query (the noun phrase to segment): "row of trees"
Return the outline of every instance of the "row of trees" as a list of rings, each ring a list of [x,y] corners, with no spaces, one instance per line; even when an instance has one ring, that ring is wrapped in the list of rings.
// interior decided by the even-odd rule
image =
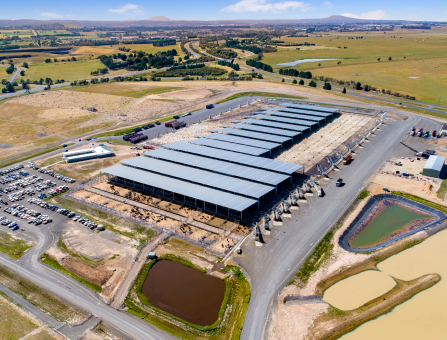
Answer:
[[[312,77],[312,73],[309,71],[299,71],[295,69],[284,69],[283,68],[279,69],[279,75],[285,75],[290,76],[299,77],[307,79],[311,79]]]
[[[45,58],[45,63],[58,62],[60,61],[56,58],[53,59],[53,60],[49,58],[47,58],[46,60]],[[60,60],[63,61],[76,61],[78,60],[74,57],[72,57],[66,60]]]
[[[269,72],[273,72],[273,70],[272,66],[263,63],[259,61],[257,61],[253,59],[248,59],[246,62],[249,66]]]
[[[131,53],[127,56],[127,55],[118,53],[118,54],[110,56],[102,55],[97,58],[109,69],[112,70],[119,69],[136,70],[140,71],[152,68],[159,68],[172,66],[176,63],[173,57],[177,55],[177,50],[173,49],[168,51],[158,52],[155,54],[149,54],[142,51]],[[115,59],[121,59],[121,61],[115,61]]]
[[[232,62],[234,61],[229,62],[224,60],[220,60],[219,59],[218,64],[222,66],[226,66],[230,67],[235,70],[237,71],[240,70],[240,65],[236,63]]]
[[[186,69],[178,69],[170,70],[155,72],[153,76],[160,77],[173,77],[196,76],[202,76],[200,77],[209,76],[219,76],[228,72],[221,68],[204,66],[200,68]]]

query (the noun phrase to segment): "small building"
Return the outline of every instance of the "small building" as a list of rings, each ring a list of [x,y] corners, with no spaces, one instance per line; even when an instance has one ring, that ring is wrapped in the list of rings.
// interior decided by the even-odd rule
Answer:
[[[148,257],[148,259],[156,259],[157,257],[155,252],[149,252]]]
[[[442,173],[443,173],[443,169],[445,161],[445,158],[437,155],[431,155],[424,166],[423,171],[423,175],[436,178],[440,178]]]
[[[442,135],[447,135],[447,123],[443,123],[440,129],[439,134]]]
[[[93,148],[84,149],[72,151],[67,151],[63,153],[63,159],[68,163],[99,158],[114,156],[114,152],[105,146],[101,144],[100,146]]]

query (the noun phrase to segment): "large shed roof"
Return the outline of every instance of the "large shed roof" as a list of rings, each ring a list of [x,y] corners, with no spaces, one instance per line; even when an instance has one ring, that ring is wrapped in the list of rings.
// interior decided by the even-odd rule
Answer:
[[[260,113],[256,113],[253,117],[256,119],[259,119],[271,121],[288,124],[298,125],[302,126],[311,127],[319,124],[317,123],[319,122],[315,122],[297,119],[287,118],[276,116],[272,116]]]
[[[285,103],[281,103],[280,106],[284,106],[287,107],[300,109],[312,111],[325,112],[333,114],[334,113],[339,112],[339,109],[337,109],[325,107],[318,106],[305,104],[299,104]]]
[[[301,165],[288,163],[261,157],[257,157],[223,150],[220,150],[203,146],[192,144],[180,141],[162,145],[166,148],[203,156],[226,161],[234,163],[276,172],[290,175],[304,167]]]
[[[426,163],[423,168],[425,169],[429,169],[439,171],[441,171],[445,162],[445,158],[441,156],[435,155],[430,155]]]
[[[214,140],[218,140],[222,141],[244,145],[270,150],[281,147],[281,144],[247,138],[240,137],[226,134],[218,133],[212,133],[205,135],[200,135],[200,137],[209,138]]]
[[[260,156],[268,154],[269,150],[265,149],[246,145],[238,144],[217,140],[205,138],[196,138],[198,139],[189,140],[188,142],[195,144],[212,147],[218,149],[227,150],[255,156]]]
[[[267,115],[290,118],[295,119],[300,119],[312,121],[317,122],[323,122],[325,121],[325,117],[300,114],[287,112],[267,110],[268,111],[261,111],[260,113]]]
[[[294,138],[299,136],[302,134],[299,132],[291,131],[282,129],[272,128],[263,126],[246,124],[242,123],[237,123],[230,126],[235,129],[240,129],[258,132],[268,134],[283,136]]]
[[[291,131],[303,132],[310,129],[309,128],[309,127],[300,126],[296,125],[281,123],[263,120],[259,119],[250,118],[239,121],[239,122],[247,124],[260,125],[265,127],[269,127],[278,129],[293,130]]]
[[[273,110],[283,111],[288,112],[302,114],[311,116],[324,117],[330,117],[334,114],[331,113],[323,112],[307,111],[309,110],[298,109],[286,107],[274,107]]]
[[[119,164],[102,170],[101,172],[114,176],[116,176],[137,182],[143,184],[172,192],[221,206],[227,208],[241,212],[257,204],[256,200],[199,185],[156,174],[149,174],[144,171]]]
[[[175,178],[221,190],[230,192],[257,199],[259,199],[275,189],[271,186],[265,185],[228,176],[223,175],[212,172],[164,161],[158,159],[147,157],[136,157],[122,162],[122,164],[140,169],[144,171],[148,171],[162,175]]]
[[[289,179],[288,175],[281,174],[269,171],[223,161],[205,157],[190,154],[167,149],[156,149],[143,154],[146,156],[161,159],[172,162],[186,165],[227,175],[275,186]]]
[[[264,133],[260,133],[252,131],[237,129],[231,128],[232,125],[229,125],[230,127],[218,130],[216,131],[223,134],[225,134],[238,136],[245,137],[251,139],[267,141],[279,143],[283,143],[290,142],[291,138],[280,136]]]

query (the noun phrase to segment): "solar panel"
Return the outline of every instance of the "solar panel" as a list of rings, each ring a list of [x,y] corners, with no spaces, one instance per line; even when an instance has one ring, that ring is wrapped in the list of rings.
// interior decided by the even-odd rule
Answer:
[[[218,140],[226,142],[233,143],[261,148],[265,149],[270,150],[281,147],[281,144],[251,139],[249,138],[244,138],[225,134],[219,133],[211,133],[213,134],[201,135],[199,137],[209,138],[214,140]]]
[[[303,114],[305,115],[317,117],[325,117],[325,118],[333,116],[332,115],[332,113],[328,113],[311,111],[301,109],[297,109],[285,107],[276,107],[272,109],[288,112],[295,113]]]
[[[276,111],[269,110],[265,111],[262,111],[258,113],[269,115],[281,117],[291,118],[294,119],[300,119],[312,121],[317,122],[323,122],[325,121],[325,117],[317,116],[313,116],[301,114]],[[276,109],[278,108],[274,108],[272,109]]]
[[[309,128],[309,127],[300,126],[296,125],[280,123],[277,122],[267,121],[259,119],[249,118],[250,119],[245,119],[238,122],[249,124],[260,125],[262,126],[274,128],[278,129],[282,129],[295,131],[302,132],[310,129]]]
[[[220,150],[203,146],[193,144],[179,141],[181,142],[175,142],[163,145],[163,147],[174,150],[176,150],[211,158],[218,159],[234,163],[262,169],[281,173],[291,175],[304,167],[301,165],[288,163],[261,157],[257,157],[223,150]]]
[[[233,194],[191,183],[156,174],[152,174],[148,176],[147,172],[119,164],[102,170],[101,172],[114,176],[116,176],[154,187],[196,199],[214,204],[227,208],[241,212],[249,208],[258,203],[256,200]]]
[[[228,126],[230,127],[222,129],[216,131],[223,134],[225,134],[239,136],[257,140],[264,140],[272,142],[280,143],[284,143],[292,141],[291,140],[291,138],[264,133],[260,133],[251,131],[244,130],[231,128],[233,126],[231,125]]]
[[[292,108],[302,109],[306,110],[323,112],[332,113],[339,112],[339,109],[330,108],[312,105],[302,104],[301,104],[281,103],[280,106],[284,106]]]
[[[164,161],[158,159],[147,157],[136,157],[122,162],[121,164],[134,167],[146,171],[154,172],[163,175],[203,185],[253,198],[258,199],[275,189],[271,186],[270,186],[219,174],[212,172]]]
[[[199,138],[187,141],[190,143],[202,145],[224,150],[232,151],[246,154],[255,156],[259,156],[264,155],[269,153],[269,150],[264,149],[245,145],[226,142],[223,141],[204,138]]]
[[[309,127],[314,126],[319,124],[316,122],[307,121],[303,120],[287,118],[275,116],[271,116],[262,114],[256,114],[255,113],[254,118],[259,119],[266,120],[283,123],[290,124],[299,125]]]
[[[288,130],[271,128],[263,126],[254,125],[239,123],[237,123],[230,126],[234,127],[232,128],[259,132],[262,133],[276,135],[285,136],[293,138],[300,136],[301,134],[300,132],[290,131]]]
[[[161,159],[172,162],[186,165],[223,174],[249,180],[275,186],[291,178],[287,175],[281,174],[264,170],[214,159],[190,154],[167,149],[156,149],[143,154],[146,156]]]

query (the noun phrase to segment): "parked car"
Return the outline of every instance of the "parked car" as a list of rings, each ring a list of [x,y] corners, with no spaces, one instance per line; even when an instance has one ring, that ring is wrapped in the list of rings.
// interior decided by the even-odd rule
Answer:
[[[207,106],[206,104],[206,109],[211,109],[215,107],[215,105],[213,104],[208,104]]]

